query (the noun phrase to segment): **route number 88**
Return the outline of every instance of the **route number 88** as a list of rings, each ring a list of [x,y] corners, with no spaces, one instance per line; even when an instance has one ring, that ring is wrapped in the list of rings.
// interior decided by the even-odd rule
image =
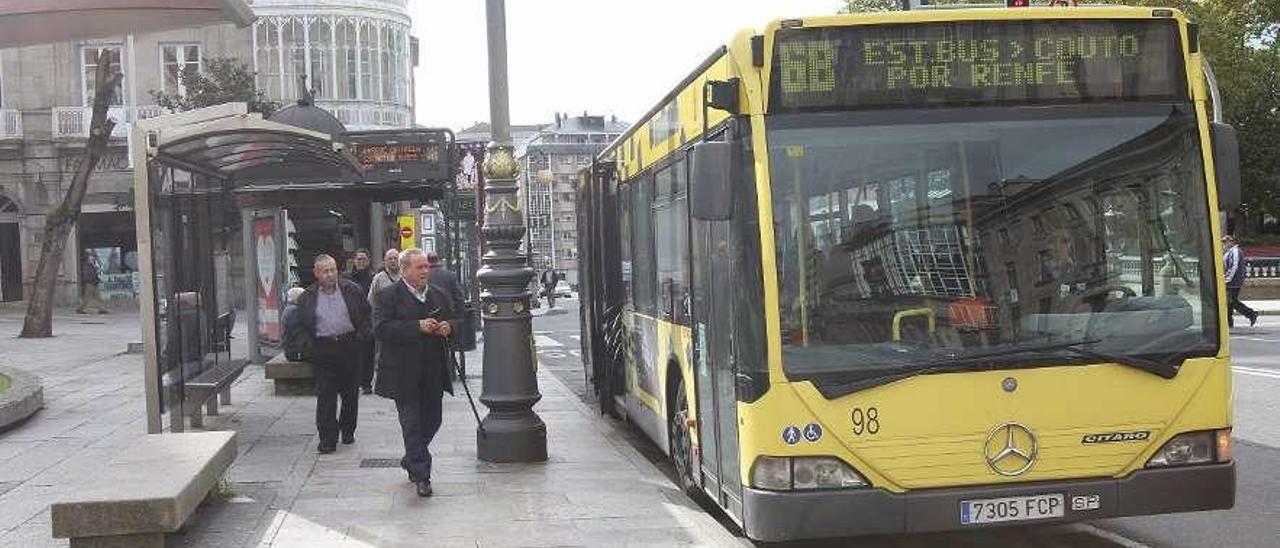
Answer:
[[[853,428],[853,433],[860,436],[864,434],[874,435],[878,433],[880,429],[879,415],[877,407],[868,407],[865,411],[861,408],[856,407],[852,409],[851,417]]]

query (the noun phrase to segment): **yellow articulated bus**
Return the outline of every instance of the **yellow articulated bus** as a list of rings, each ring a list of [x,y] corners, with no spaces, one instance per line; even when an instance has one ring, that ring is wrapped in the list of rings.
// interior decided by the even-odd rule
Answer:
[[[713,54],[583,173],[578,197],[584,357],[604,410],[626,417],[670,454],[685,490],[714,500],[751,538],[765,541],[984,527],[1229,508],[1234,504],[1235,471],[1230,452],[1231,388],[1217,213],[1239,198],[1235,130],[1215,119],[1218,92],[1198,46],[1198,27],[1174,9],[1089,7],[933,10],[784,19],[741,33]]]

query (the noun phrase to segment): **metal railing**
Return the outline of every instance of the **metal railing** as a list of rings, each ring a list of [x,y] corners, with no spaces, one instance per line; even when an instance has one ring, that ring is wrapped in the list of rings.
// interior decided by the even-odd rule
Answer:
[[[1250,257],[1246,259],[1246,272],[1247,278],[1256,279],[1280,279],[1280,257]]]
[[[53,107],[51,114],[51,126],[52,137],[56,139],[79,138],[87,138],[91,124],[92,112],[92,107]],[[157,105],[144,105],[140,106],[114,106],[109,108],[108,115],[117,122],[112,134],[112,138],[126,138],[128,129],[128,124],[141,119],[153,118],[168,113],[166,109]]]
[[[0,109],[0,140],[11,139],[21,139],[23,136],[23,128],[21,111],[14,109]]]
[[[409,109],[402,105],[391,105],[368,102],[354,101],[317,101],[316,105],[330,112],[349,129],[374,126],[392,128],[402,128],[411,126],[411,118]]]

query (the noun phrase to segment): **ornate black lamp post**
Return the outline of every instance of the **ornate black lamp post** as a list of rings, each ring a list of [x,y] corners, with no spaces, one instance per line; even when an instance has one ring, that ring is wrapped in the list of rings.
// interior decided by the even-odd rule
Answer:
[[[525,231],[516,178],[518,169],[514,156],[509,124],[504,0],[486,0],[491,125],[492,135],[485,162],[485,215],[481,231],[486,250],[478,277],[482,290],[482,314],[484,321],[483,382],[480,401],[490,409],[479,429],[477,441],[479,459],[488,462],[538,462],[547,460],[546,426],[531,407],[542,398],[537,385],[531,323],[529,283],[535,275],[520,247]]]

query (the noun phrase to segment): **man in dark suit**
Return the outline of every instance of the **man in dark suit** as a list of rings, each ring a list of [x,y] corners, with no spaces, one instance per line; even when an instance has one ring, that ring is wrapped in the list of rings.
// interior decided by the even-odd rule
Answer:
[[[400,254],[402,280],[380,291],[376,298],[374,325],[376,336],[381,345],[381,359],[374,393],[395,401],[406,452],[400,463],[415,484],[418,496],[431,496],[431,459],[429,444],[441,425],[443,392],[454,393],[448,372],[448,336],[457,328],[452,298],[427,282],[431,275],[426,254],[417,249],[409,249]]]
[[[445,267],[440,258],[435,252],[427,251],[426,255],[430,271],[429,278],[429,284],[438,289],[450,298],[455,316],[461,314],[461,308],[466,303],[462,285],[457,274]]]
[[[429,284],[434,288],[439,290],[447,296],[451,303],[450,309],[453,317],[457,319],[456,328],[464,328],[465,314],[464,308],[466,299],[462,285],[457,274],[445,267],[438,255],[432,251],[426,251],[426,255],[430,272],[429,277]],[[450,376],[451,382],[457,379],[457,374],[460,370],[457,354],[451,350],[449,354],[449,363],[446,371]],[[461,334],[455,330],[455,335]]]
[[[338,277],[336,262],[330,255],[320,254],[315,260],[313,271],[317,281],[298,298],[295,328],[300,331],[289,335],[294,340],[302,338],[303,356],[314,365],[317,397],[316,424],[320,439],[318,450],[322,455],[335,451],[340,429],[343,444],[352,444],[357,423],[361,357],[358,353],[371,334],[370,309],[366,295],[356,283]],[[340,415],[335,418],[339,396],[342,404]]]
[[[368,296],[374,275],[371,269],[371,262],[368,250],[361,248],[356,251],[353,258],[354,270],[348,275],[348,279],[360,286],[363,292]],[[361,362],[359,383],[363,394],[370,394],[375,366],[374,360],[375,354],[374,342],[372,338],[363,342],[358,352]]]

